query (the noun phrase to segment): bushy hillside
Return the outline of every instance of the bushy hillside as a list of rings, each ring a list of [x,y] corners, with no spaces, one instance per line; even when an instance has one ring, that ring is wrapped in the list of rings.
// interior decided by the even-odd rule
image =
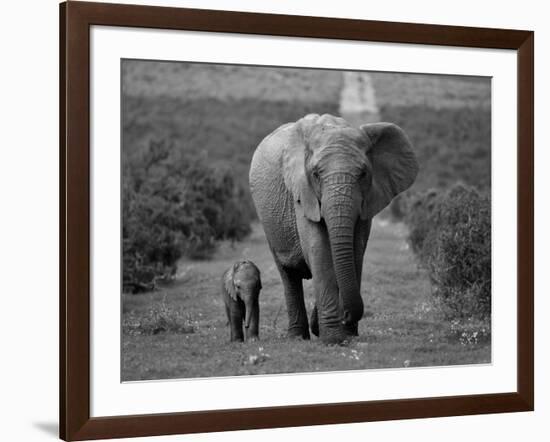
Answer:
[[[404,220],[408,228],[408,241],[420,264],[430,276],[432,301],[453,324],[469,324],[474,339],[490,330],[491,314],[491,84],[488,78],[396,74],[388,75],[376,74],[378,95],[382,119],[396,123],[404,129],[413,143],[420,167],[418,177],[411,189],[394,200],[390,209],[395,218]]]
[[[342,82],[341,73],[336,71],[238,65],[230,65],[198,63],[165,62],[134,60],[125,60],[122,65],[123,85],[123,95],[137,97],[167,97],[183,99],[187,101],[212,97],[222,101],[249,98],[259,99],[265,101],[321,102],[338,100]]]
[[[489,109],[491,105],[491,82],[490,77],[425,74],[393,73],[387,72],[374,72],[369,74],[373,80],[376,91],[376,98],[379,106],[383,107],[388,106],[424,106],[436,109],[477,108]]]
[[[418,176],[412,190],[424,190],[430,188],[446,188],[459,181],[483,189],[490,189],[491,181],[491,110],[482,107],[472,108],[437,108],[417,105],[412,106],[385,106],[380,109],[383,119],[397,124],[403,128],[413,144],[420,167]]]
[[[250,224],[256,217],[248,187],[248,169],[254,150],[264,137],[284,123],[294,121],[311,112],[337,113],[342,74],[338,72],[240,66],[225,66],[189,63],[153,62],[125,60],[122,66],[122,128],[123,134],[122,145],[124,180],[123,206],[124,210],[124,287],[135,292],[154,287],[156,279],[174,276],[179,257],[208,257],[215,249],[216,243],[223,239],[240,240],[250,229]],[[162,155],[152,168],[149,163],[152,153],[161,146]]]
[[[424,190],[431,188],[446,188],[460,181],[487,191],[491,188],[491,78],[483,77],[389,73],[372,73],[381,120],[397,123],[405,130],[413,144],[420,167],[418,177],[411,191]]]
[[[239,66],[214,65],[191,63],[151,62],[127,60],[123,64],[123,157],[131,157],[146,148],[151,140],[167,139],[175,141],[191,153],[200,153],[213,164],[222,163],[231,166],[241,184],[245,184],[251,157],[256,147],[265,136],[282,124],[296,120],[308,113],[337,113],[342,78],[340,73],[335,71]]]

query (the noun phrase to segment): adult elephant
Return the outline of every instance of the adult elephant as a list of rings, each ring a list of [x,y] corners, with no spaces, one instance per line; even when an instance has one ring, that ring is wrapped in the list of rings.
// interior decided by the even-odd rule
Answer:
[[[358,322],[363,316],[363,303],[360,292],[362,263],[373,216],[389,204],[392,198],[412,185],[417,175],[418,165],[410,142],[402,129],[392,123],[376,123],[354,128],[343,119],[329,115],[310,114],[296,122],[283,125],[265,138],[257,148],[252,160],[249,179],[253,199],[283,283],[289,321],[288,336],[309,339],[308,321],[304,300],[302,280],[312,278],[316,302],[311,317],[311,331],[326,343],[341,343],[350,336],[357,335]]]

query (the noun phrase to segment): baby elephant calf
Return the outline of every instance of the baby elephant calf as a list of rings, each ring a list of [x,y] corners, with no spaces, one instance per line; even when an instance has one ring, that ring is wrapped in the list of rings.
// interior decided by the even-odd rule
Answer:
[[[222,281],[222,294],[229,323],[231,335],[231,341],[243,341],[243,320],[246,333],[247,340],[254,340],[258,339],[259,329],[259,294],[262,287],[261,285],[260,272],[254,263],[248,260],[237,262],[224,273]]]

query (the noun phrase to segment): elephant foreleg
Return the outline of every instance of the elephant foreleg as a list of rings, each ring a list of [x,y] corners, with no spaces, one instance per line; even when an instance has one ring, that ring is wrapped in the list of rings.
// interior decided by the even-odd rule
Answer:
[[[284,292],[288,315],[288,336],[306,339],[310,339],[307,315],[305,304],[302,280],[301,276],[289,269],[280,266],[279,268],[284,288]]]
[[[230,325],[230,341],[244,341],[243,326],[244,315],[244,311],[240,305],[235,301],[232,306],[227,310],[228,317]]]
[[[325,232],[319,230],[312,247],[310,248],[309,263],[311,267],[313,282],[313,288],[315,295],[316,303],[312,312],[311,321],[312,332],[320,337],[323,342],[330,344],[340,343],[346,340],[347,333],[344,329],[342,322],[342,311],[337,280],[333,266],[330,245]]]
[[[311,312],[310,323],[311,331],[315,336],[319,337],[319,314],[317,300]],[[335,278],[330,278],[324,281],[316,291],[316,293],[323,290],[327,290],[329,292],[333,292],[338,293],[338,289]],[[344,330],[346,334],[356,336],[357,334],[357,326],[355,323],[355,333],[353,333],[353,327],[344,326]],[[325,275],[332,273],[332,269],[328,267],[325,271]]]
[[[257,298],[253,305],[251,313],[250,311],[251,318],[249,327],[245,329],[246,331],[246,340],[257,340],[259,336],[259,302]]]
[[[316,278],[314,273],[314,282],[313,286],[316,298],[316,304],[312,313],[312,332],[321,338],[325,343],[341,343],[345,338],[339,312],[340,312],[337,282],[332,267],[327,267],[322,275]]]
[[[312,310],[310,318],[310,325],[311,331],[315,336],[319,337],[319,330],[318,315],[318,311],[316,303]]]

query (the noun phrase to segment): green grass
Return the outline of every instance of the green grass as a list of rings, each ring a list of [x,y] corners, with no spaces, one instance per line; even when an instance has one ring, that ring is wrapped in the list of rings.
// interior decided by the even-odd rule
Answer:
[[[360,323],[360,336],[348,346],[325,347],[314,336],[311,341],[288,340],[285,336],[287,320],[281,283],[260,226],[255,225],[251,236],[241,243],[224,243],[211,261],[182,261],[178,282],[162,290],[141,295],[125,295],[123,299],[122,380],[136,380],[285,373],[486,363],[490,362],[490,333],[487,324],[448,322],[431,302],[430,287],[426,274],[417,265],[414,257],[405,240],[406,232],[404,225],[375,221],[364,264],[362,295],[365,302],[365,317]],[[263,289],[260,296],[261,315],[260,341],[251,343],[231,343],[220,293],[220,276],[231,263],[240,258],[252,258],[262,272]],[[310,282],[306,282],[306,304],[309,312],[313,304]],[[155,332],[155,321],[166,326]]]

